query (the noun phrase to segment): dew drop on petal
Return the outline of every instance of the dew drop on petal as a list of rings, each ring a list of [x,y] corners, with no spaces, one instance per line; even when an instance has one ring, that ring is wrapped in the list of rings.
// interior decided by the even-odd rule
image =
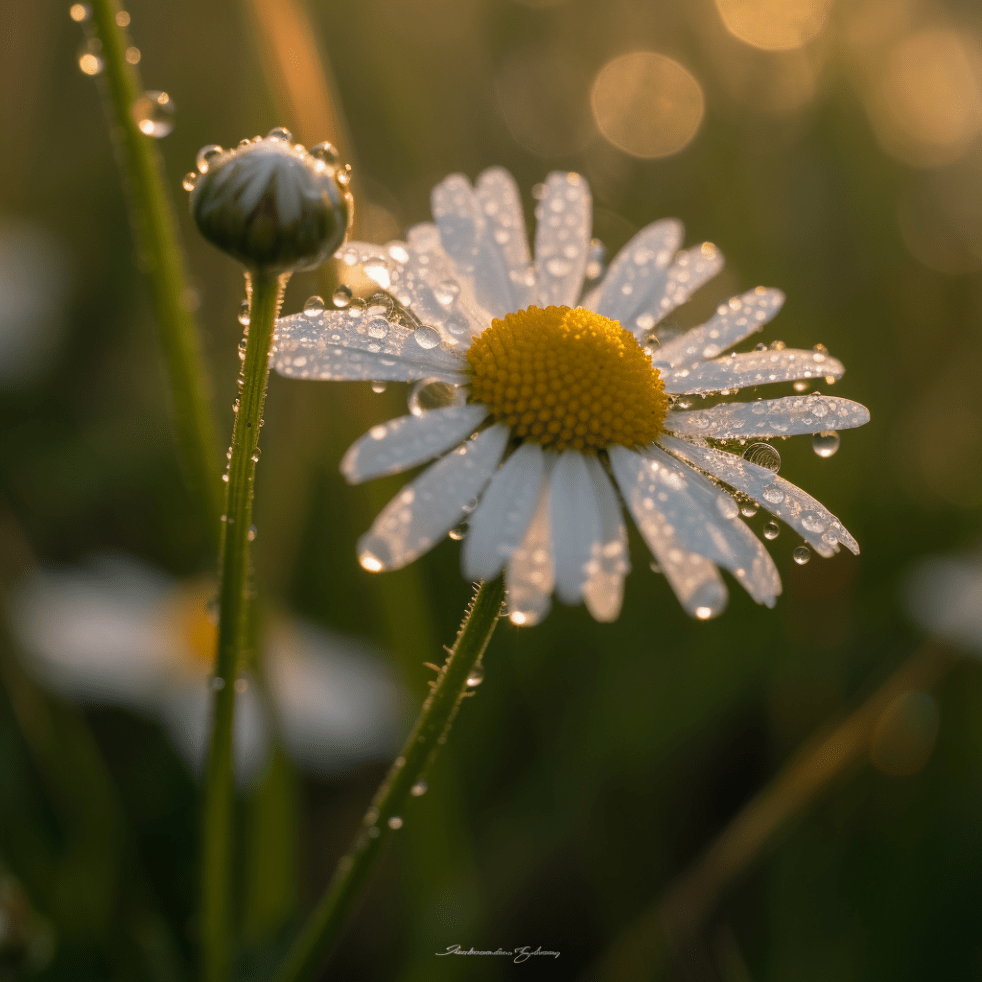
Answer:
[[[742,504],[740,508],[740,513],[745,517],[750,518],[755,516],[758,511],[758,505],[752,501],[747,501]]]
[[[224,152],[221,146],[213,144],[209,144],[201,148],[196,155],[196,163],[197,169],[202,175],[208,171],[210,161],[220,154]]]
[[[799,565],[804,565],[811,559],[811,550],[806,546],[798,546],[793,552],[793,558],[795,563]]]
[[[367,335],[374,339],[383,339],[389,334],[389,323],[385,317],[373,317],[366,323],[365,328]]]
[[[371,388],[373,392],[377,394],[381,394],[385,392],[387,388],[387,381],[373,381],[371,384]]]
[[[777,523],[773,521],[769,521],[763,528],[763,534],[766,539],[773,540],[779,536],[780,529]]]
[[[293,138],[291,131],[284,127],[274,127],[267,133],[266,138],[270,140],[286,142],[291,142]]]
[[[485,671],[482,665],[478,664],[472,668],[466,683],[468,688],[475,688],[481,684],[485,677]]]
[[[413,415],[418,416],[429,410],[464,405],[467,396],[462,388],[432,377],[415,382],[408,397],[408,408]]]
[[[448,534],[451,539],[455,541],[460,541],[465,538],[467,529],[467,523],[461,523],[450,530]]]
[[[810,387],[810,383],[804,380],[801,380],[794,382],[793,387],[796,392],[801,393],[805,393],[809,391]]]
[[[700,606],[695,609],[695,615],[697,619],[706,620],[712,617],[713,611],[711,607],[705,606]]]
[[[335,307],[341,309],[348,307],[351,302],[353,294],[351,288],[342,284],[334,292],[332,296],[332,301]]]
[[[198,178],[197,172],[191,171],[186,174],[182,180],[182,186],[185,191],[189,192],[193,190],[197,182]]]
[[[156,138],[167,136],[174,128],[175,103],[166,92],[156,91],[146,91],[135,99],[131,108],[131,114],[139,129],[143,134]]]
[[[749,462],[765,468],[775,474],[781,469],[781,457],[778,451],[769,444],[758,442],[750,445],[743,453],[743,458]]]
[[[324,312],[325,308],[325,304],[323,298],[317,295],[313,295],[306,300],[303,309],[304,313],[310,315],[316,315]]]
[[[434,328],[427,326],[421,326],[414,331],[413,338],[420,347],[427,350],[434,348],[440,343],[440,335]]]
[[[365,551],[358,556],[360,565],[367,571],[372,572],[380,572],[383,568],[383,563],[379,558],[369,551]]]
[[[325,141],[318,144],[310,148],[308,152],[316,159],[321,161],[328,166],[335,167],[340,163],[340,156],[336,147],[329,142]]]
[[[814,452],[820,457],[827,458],[835,454],[839,448],[840,444],[840,438],[838,433],[834,431],[822,431],[813,435],[812,443]]]

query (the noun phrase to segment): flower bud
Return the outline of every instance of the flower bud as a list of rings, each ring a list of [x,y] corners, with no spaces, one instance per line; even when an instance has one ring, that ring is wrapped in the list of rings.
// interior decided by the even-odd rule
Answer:
[[[279,274],[312,269],[326,261],[343,243],[353,216],[353,199],[347,188],[351,168],[339,165],[336,153],[329,144],[322,144],[310,151],[292,142],[288,131],[277,128],[265,137],[242,141],[237,148],[226,152],[217,147],[205,148],[198,156],[199,175],[185,178],[185,187],[191,187],[190,208],[199,230],[206,239],[241,262],[253,273]]]

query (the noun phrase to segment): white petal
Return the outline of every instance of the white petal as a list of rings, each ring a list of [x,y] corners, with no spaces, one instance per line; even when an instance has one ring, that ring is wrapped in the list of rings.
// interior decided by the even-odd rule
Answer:
[[[856,540],[824,506],[799,488],[765,468],[747,461],[733,454],[710,448],[696,446],[685,441],[662,435],[659,442],[662,446],[756,501],[772,514],[780,518],[797,531],[819,555],[828,557],[837,552],[840,542],[856,555],[860,552]]]
[[[468,504],[478,496],[500,463],[509,435],[508,427],[499,424],[491,427],[429,468],[399,492],[377,517],[370,530],[358,542],[359,560],[366,569],[376,571],[402,568],[430,549],[458,523]]]
[[[537,221],[535,243],[536,304],[541,307],[552,305],[575,306],[582,288],[589,247],[592,222],[590,191],[586,179],[576,173],[553,172],[546,178],[544,195],[537,205],[535,212]]]
[[[779,312],[786,297],[780,290],[759,287],[738,297],[734,297],[719,306],[714,317],[701,326],[696,327],[657,349],[654,355],[654,361],[676,367],[714,358],[752,334],[758,331]]]
[[[550,477],[550,516],[556,575],[555,593],[565,604],[579,603],[582,598],[583,588],[589,577],[591,559],[601,543],[600,512],[593,483],[582,453],[576,450],[565,450],[559,457]]]
[[[865,407],[853,401],[834,397],[813,394],[806,396],[794,396],[748,403],[724,403],[705,409],[686,412],[671,412],[666,415],[665,428],[679,436],[705,437],[719,439],[777,436],[840,430],[861,426],[869,421],[871,415]]]
[[[584,601],[592,616],[598,621],[609,622],[616,620],[619,615],[623,600],[624,579],[630,568],[628,553],[626,528],[622,518],[620,502],[606,472],[596,456],[584,457],[593,484],[600,515],[600,541],[591,559],[589,577],[583,589]]]
[[[555,460],[554,452],[544,451],[546,472],[531,523],[522,542],[512,555],[505,572],[509,618],[517,625],[529,626],[539,623],[547,614],[551,605],[551,595],[555,580],[555,566],[550,535],[551,526],[549,511],[550,500],[548,474]]]
[[[719,543],[720,553],[713,554],[698,547],[698,540],[690,542],[694,551],[700,552],[721,566],[729,570],[754,600],[769,607],[773,607],[782,588],[779,574],[771,557],[762,543],[739,517],[739,507],[731,496],[714,485],[701,473],[682,464],[655,446],[648,446],[643,453],[669,471],[675,473],[684,483],[684,492],[693,502],[701,507],[713,529],[713,544]],[[688,536],[681,531],[685,527],[686,517],[684,512],[676,523],[678,536],[689,545]],[[671,520],[674,512],[666,510],[665,514]]]
[[[439,229],[443,247],[461,273],[472,278],[476,300],[494,317],[501,317],[510,311],[511,292],[503,255],[486,223],[482,207],[469,182],[463,175],[455,174],[447,177],[433,189],[431,198],[433,217]]]
[[[469,580],[491,579],[499,573],[524,538],[533,517],[544,475],[544,459],[541,444],[526,441],[515,451],[495,474],[485,492],[477,509],[470,518],[468,531],[463,544],[462,560],[464,575]]]
[[[977,554],[933,556],[920,561],[904,578],[903,594],[910,614],[926,630],[978,655],[982,653],[982,558]]]
[[[662,372],[666,392],[690,394],[740,388],[798,379],[830,377],[836,379],[841,378],[845,370],[841,362],[824,353],[811,350],[792,349],[768,350],[735,353],[723,358]],[[656,368],[663,355],[663,350],[656,350],[653,358]]]
[[[657,505],[651,488],[652,462],[632,450],[616,445],[607,450],[617,484],[642,536],[654,555],[674,592],[685,610],[694,617],[705,619],[716,616],[724,611],[728,598],[727,590],[713,562],[693,552],[679,540],[675,529]]]
[[[669,270],[664,295],[655,314],[660,319],[685,302],[697,289],[714,276],[723,268],[724,260],[722,253],[712,243],[706,242],[700,245],[679,253]]]
[[[478,427],[489,412],[482,404],[473,403],[462,406],[431,410],[418,416],[411,415],[395,419],[372,428],[352,445],[343,457],[340,467],[342,473],[351,484],[388,474],[398,473],[438,456],[458,444]]]
[[[619,322],[626,328],[639,334],[644,332],[634,321],[635,314],[658,309],[665,290],[668,267],[680,247],[684,231],[682,223],[676,219],[666,219],[648,225],[634,236],[618,253],[612,262],[602,282],[584,301],[584,306],[606,317]],[[654,318],[647,327],[654,327]]]
[[[486,236],[500,251],[507,276],[510,293],[508,312],[523,309],[530,305],[534,297],[535,275],[531,261],[520,194],[512,175],[501,167],[485,170],[478,178],[475,193],[484,214]]]
[[[296,378],[326,380],[380,380],[409,381],[433,376],[457,385],[467,381],[465,356],[449,350],[443,345],[435,329],[423,326],[415,331],[370,307],[354,306],[345,310],[331,310],[313,314],[296,314],[278,320],[272,366],[281,375]]]
[[[403,692],[379,657],[346,639],[302,622],[274,623],[267,647],[266,669],[284,743],[295,760],[322,773],[336,773],[366,761],[384,757],[397,748],[401,733]]]

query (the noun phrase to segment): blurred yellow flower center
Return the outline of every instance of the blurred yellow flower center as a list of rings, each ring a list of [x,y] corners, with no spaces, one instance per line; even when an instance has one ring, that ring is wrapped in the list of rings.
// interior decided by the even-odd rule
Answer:
[[[517,436],[526,437],[558,452],[569,448],[593,452],[615,443],[629,447],[654,441],[661,432],[667,408],[663,380],[630,332],[618,323],[585,309],[553,306],[542,309],[533,306],[496,320],[473,342],[467,354],[472,371],[472,398],[488,407],[496,420],[508,425]]]
[[[186,644],[181,654],[181,661],[184,666],[195,671],[212,668],[216,657],[218,629],[214,617],[209,614],[209,604],[215,594],[215,583],[197,581],[182,585],[174,600],[174,612],[178,637]]]

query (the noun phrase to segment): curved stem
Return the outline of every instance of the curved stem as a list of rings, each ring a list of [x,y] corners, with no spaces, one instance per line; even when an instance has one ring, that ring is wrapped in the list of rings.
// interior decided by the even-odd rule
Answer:
[[[310,917],[276,978],[276,982],[300,982],[314,978],[323,958],[339,937],[393,831],[402,826],[401,814],[408,799],[443,743],[468,687],[468,680],[483,654],[497,623],[504,597],[504,581],[500,578],[480,585],[447,660],[440,672],[400,755],[394,762],[367,812],[351,847],[341,860],[320,902]]]
[[[255,275],[250,287],[250,322],[227,477],[228,487],[222,546],[218,648],[213,687],[212,729],[205,789],[201,894],[202,913],[203,978],[208,982],[221,982],[228,978],[230,958],[230,906],[233,791],[233,724],[236,681],[249,628],[248,617],[249,536],[258,445],[274,327],[287,277]]]
[[[201,360],[199,334],[192,308],[193,292],[190,288],[173,208],[166,189],[161,160],[153,138],[141,132],[132,113],[133,103],[144,91],[137,69],[126,61],[126,50],[131,46],[124,27],[117,23],[118,8],[112,0],[91,0],[91,25],[99,38],[114,139],[117,139],[138,254],[148,279],[170,386],[175,426],[185,468],[194,491],[199,495],[209,530],[217,532],[222,496],[215,472],[220,458],[214,420],[211,413],[209,383]]]

